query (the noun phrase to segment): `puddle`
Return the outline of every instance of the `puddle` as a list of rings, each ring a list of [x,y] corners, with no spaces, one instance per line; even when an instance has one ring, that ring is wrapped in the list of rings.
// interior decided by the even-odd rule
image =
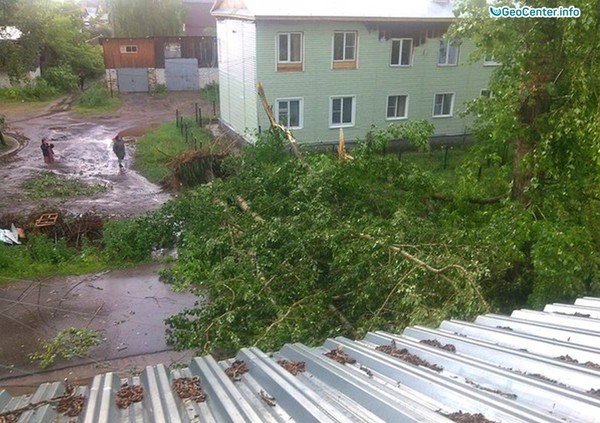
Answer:
[[[159,265],[149,265],[138,268],[107,272],[93,275],[65,278],[41,282],[20,282],[0,287],[0,387],[2,378],[28,375],[40,371],[38,367],[26,358],[29,353],[41,351],[39,339],[50,340],[61,330],[71,327],[94,329],[101,332],[106,340],[91,350],[91,358],[56,362],[55,367],[70,366],[90,362],[96,362],[163,351],[169,348],[166,344],[164,319],[194,305],[198,298],[190,293],[174,293],[168,285],[158,281]]]

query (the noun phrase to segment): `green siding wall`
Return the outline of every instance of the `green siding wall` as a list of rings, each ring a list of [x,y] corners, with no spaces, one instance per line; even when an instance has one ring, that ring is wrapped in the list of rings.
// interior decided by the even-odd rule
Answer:
[[[460,48],[459,66],[443,67],[437,65],[439,46],[439,39],[430,39],[415,49],[412,68],[390,67],[391,40],[379,40],[377,31],[369,32],[364,24],[356,22],[275,22],[257,21],[257,80],[263,83],[268,100],[272,105],[277,98],[287,98],[300,97],[304,99],[304,127],[293,131],[299,142],[335,142],[338,138],[339,129],[329,128],[330,95],[356,96],[356,115],[354,127],[344,129],[347,140],[364,137],[371,124],[385,126],[393,121],[386,120],[387,95],[409,95],[408,119],[427,119],[435,125],[437,135],[454,135],[466,133],[469,121],[458,116],[464,108],[464,102],[480,95],[480,90],[487,87],[492,68],[483,66],[483,62],[468,64],[468,56],[473,47],[466,41]],[[276,72],[276,39],[278,32],[304,32],[304,70],[300,72]],[[338,30],[352,30],[358,32],[358,70],[332,70],[332,42],[333,32]],[[455,93],[453,118],[432,118],[434,93]],[[262,106],[257,103],[259,124],[264,128],[268,127],[268,121]]]

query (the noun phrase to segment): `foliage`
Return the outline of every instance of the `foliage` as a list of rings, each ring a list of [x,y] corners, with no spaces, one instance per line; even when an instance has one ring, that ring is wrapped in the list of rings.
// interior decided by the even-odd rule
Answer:
[[[517,236],[526,240],[521,244],[522,263],[514,269],[513,277],[532,284],[529,301],[536,307],[549,300],[572,298],[597,285],[599,269],[600,233],[600,214],[598,205],[600,189],[600,117],[598,110],[600,95],[597,52],[600,47],[600,10],[595,0],[579,0],[571,3],[582,11],[579,19],[493,19],[489,16],[487,3],[479,0],[465,0],[458,3],[457,13],[461,18],[451,31],[454,38],[469,37],[479,47],[472,59],[479,60],[485,56],[493,56],[499,64],[489,85],[494,97],[478,99],[471,104],[470,111],[476,116],[475,131],[478,142],[477,150],[480,158],[502,163],[507,156],[512,158],[511,184],[506,186],[512,198],[523,203],[531,222]],[[526,4],[531,7],[549,6],[546,1],[534,0]],[[513,6],[515,2],[501,2]]]
[[[34,362],[38,362],[39,366],[43,369],[50,367],[54,364],[57,358],[61,358],[65,360],[70,360],[74,358],[82,358],[89,355],[90,348],[99,345],[102,341],[100,333],[86,328],[78,328],[70,327],[59,332],[53,340],[43,342],[41,352],[29,354],[28,358]]]
[[[154,96],[163,96],[167,94],[168,90],[166,84],[157,84],[152,87],[151,91],[151,95]]]
[[[192,120],[188,119],[184,121],[188,126],[188,130],[189,134],[187,143],[179,128],[173,123],[163,125],[156,129],[148,133],[138,140],[135,153],[135,166],[138,171],[150,181],[155,183],[168,182],[171,171],[169,167],[169,163],[174,160],[185,151],[195,147],[199,148],[209,143],[210,135],[203,129],[198,128]],[[194,145],[193,137],[198,141]]]
[[[183,26],[183,9],[181,0],[112,0],[110,16],[116,38],[117,37],[173,36],[181,34]]]
[[[205,100],[211,102],[219,102],[219,85],[217,81],[213,81],[200,89],[200,97]]]
[[[109,220],[104,226],[103,234],[104,252],[109,259],[121,262],[128,261],[145,261],[149,259],[152,251],[164,245],[173,245],[175,240],[175,228],[165,225],[162,221],[162,216],[158,214],[148,214],[148,215],[126,220]]]
[[[28,192],[29,197],[36,199],[60,197],[58,198],[67,198],[81,196],[90,196],[100,192],[104,192],[110,188],[106,185],[98,184],[88,185],[76,179],[69,179],[50,172],[42,172],[33,178],[26,181],[23,186]]]
[[[16,27],[23,33],[18,42],[0,43],[0,67],[7,70],[13,82],[23,82],[26,72],[35,69],[41,56],[41,65],[43,77],[46,70],[56,66],[68,68],[73,75],[83,75],[88,78],[99,76],[103,68],[102,54],[100,46],[93,46],[84,42],[91,37],[80,29],[83,27],[80,8],[74,1],[48,2],[44,0],[14,1],[10,8],[5,8],[1,16],[0,25],[8,25]]]
[[[422,151],[428,151],[430,147],[430,140],[434,132],[434,125],[425,120],[417,120],[402,124],[391,124],[384,128],[378,128],[373,124],[366,136],[368,146],[377,152],[385,151],[388,147],[391,141],[396,140],[403,140],[407,142],[411,145]]]
[[[106,86],[101,82],[94,82],[80,96],[74,109],[81,114],[86,114],[112,111],[117,109],[121,106],[121,101],[118,96],[116,97],[111,96]]]
[[[44,76],[44,80],[51,86],[57,89],[61,92],[67,92],[71,90],[77,86],[78,80],[77,74],[76,76],[70,67],[64,65],[60,65],[47,69]]]
[[[41,101],[51,99],[56,97],[60,94],[59,90],[47,83],[46,79],[37,78],[30,82],[20,86],[13,86],[4,88],[0,88],[0,99],[12,101]]]

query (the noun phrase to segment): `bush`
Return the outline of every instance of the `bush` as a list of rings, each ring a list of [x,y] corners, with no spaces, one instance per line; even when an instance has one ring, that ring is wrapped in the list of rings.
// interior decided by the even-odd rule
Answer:
[[[93,108],[102,107],[107,105],[111,102],[111,98],[110,94],[108,90],[104,84],[100,82],[94,82],[80,97],[78,103],[81,106],[87,108]]]
[[[15,86],[4,88],[0,88],[0,99],[15,101],[41,101],[51,99],[56,97],[61,93],[58,89],[52,86],[43,78],[37,78],[32,81],[22,86]]]
[[[68,92],[75,88],[78,82],[78,76],[74,74],[70,67],[62,65],[53,67],[47,69],[43,77],[44,80],[51,86],[63,93]]]

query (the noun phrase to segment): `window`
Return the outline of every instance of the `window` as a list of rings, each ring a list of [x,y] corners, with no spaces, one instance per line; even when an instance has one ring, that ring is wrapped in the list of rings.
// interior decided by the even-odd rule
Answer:
[[[277,38],[277,71],[302,71],[302,33],[280,33]]]
[[[356,69],[357,45],[357,32],[335,32],[333,42],[333,69]]]
[[[137,45],[121,45],[120,48],[120,52],[123,53],[137,53],[138,50]]]
[[[277,99],[277,109],[276,114],[278,123],[288,128],[297,129],[302,128],[302,115],[303,103],[302,99]]]
[[[448,117],[452,116],[453,109],[453,105],[454,93],[445,93],[443,94],[435,94],[434,102],[433,117]]]
[[[451,45],[448,40],[443,40],[443,38],[440,42],[439,56],[438,61],[438,65],[449,66],[455,66],[458,64],[459,48],[458,46]]]
[[[355,107],[355,97],[351,96],[344,97],[331,97],[330,127],[346,127],[354,125]]]
[[[413,39],[392,39],[391,66],[412,66],[412,51]]]
[[[394,95],[392,96],[388,96],[387,101],[387,119],[403,119],[407,118],[408,100],[408,95]]]
[[[487,89],[481,89],[480,94],[483,97],[492,98],[493,96],[493,94],[491,90]]]
[[[484,66],[499,66],[500,64],[501,63],[497,62],[493,54],[489,54],[491,55],[486,55],[484,58]]]

